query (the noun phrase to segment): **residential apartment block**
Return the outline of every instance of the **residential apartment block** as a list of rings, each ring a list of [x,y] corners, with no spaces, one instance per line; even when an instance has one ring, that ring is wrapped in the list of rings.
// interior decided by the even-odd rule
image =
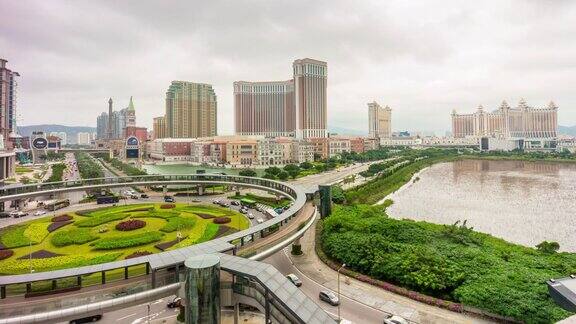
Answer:
[[[212,85],[200,83],[196,83],[184,81],[173,81],[166,93],[166,109],[164,118],[165,128],[165,133],[163,137],[172,138],[196,138],[212,136],[216,136],[217,132],[217,98]]]

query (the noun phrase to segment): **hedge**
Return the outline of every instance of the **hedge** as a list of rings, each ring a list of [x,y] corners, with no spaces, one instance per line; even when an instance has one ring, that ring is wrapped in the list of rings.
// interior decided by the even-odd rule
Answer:
[[[192,228],[196,225],[197,221],[197,220],[193,218],[174,217],[168,219],[167,222],[160,230],[164,232],[173,232],[180,229],[185,229]]]
[[[111,213],[109,214],[105,214],[91,217],[91,218],[86,219],[77,221],[75,225],[79,227],[93,227],[113,221],[118,220],[120,220],[128,217],[128,215],[123,213]]]
[[[98,239],[98,236],[92,234],[90,229],[84,228],[77,228],[68,230],[56,232],[50,239],[52,244],[57,247],[62,247],[75,244],[78,245],[90,242]]]
[[[12,273],[16,274],[29,273],[30,269],[30,261],[33,269],[37,272],[68,268],[72,268],[103,263],[111,262],[117,259],[122,253],[109,253],[104,255],[94,256],[72,255],[55,257],[43,259],[34,259],[25,262],[16,259],[4,261],[2,265],[2,273]]]
[[[148,232],[131,235],[125,235],[101,239],[91,244],[95,250],[108,250],[131,247],[142,245],[159,241],[163,238],[164,234],[163,233],[152,231],[154,232]]]

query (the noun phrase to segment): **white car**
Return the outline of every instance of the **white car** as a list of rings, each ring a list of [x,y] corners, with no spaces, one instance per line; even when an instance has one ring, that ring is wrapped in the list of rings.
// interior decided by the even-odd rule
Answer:
[[[258,218],[257,221],[258,224],[260,224],[264,222],[262,218]]]
[[[385,319],[384,320],[383,324],[408,324],[408,322],[403,318],[399,316],[393,315],[392,315]]]
[[[46,212],[43,210],[39,210],[35,212],[34,211],[34,216],[40,216],[45,214]]]
[[[248,212],[247,214],[249,219],[254,219],[254,215],[252,213]]]

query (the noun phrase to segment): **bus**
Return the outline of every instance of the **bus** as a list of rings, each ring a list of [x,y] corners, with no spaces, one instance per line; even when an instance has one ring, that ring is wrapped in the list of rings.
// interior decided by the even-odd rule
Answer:
[[[46,203],[44,204],[44,208],[50,211],[52,211],[70,206],[70,200],[68,199],[61,199],[59,200],[52,201],[48,203]]]
[[[115,203],[119,202],[119,197],[117,196],[99,196],[101,197],[97,197],[97,204],[108,204]]]

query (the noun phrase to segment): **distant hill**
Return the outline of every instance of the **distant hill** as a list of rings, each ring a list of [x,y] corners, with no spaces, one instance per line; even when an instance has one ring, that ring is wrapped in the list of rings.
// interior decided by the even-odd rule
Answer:
[[[88,133],[96,132],[96,127],[76,126],[69,126],[50,124],[44,125],[38,125],[18,126],[18,133],[23,136],[29,136],[35,131],[42,131],[46,133],[55,132],[66,132],[68,140],[68,144],[76,144],[77,138],[77,134],[81,132],[90,132]]]
[[[560,126],[559,124],[558,129],[558,133],[564,135],[576,136],[576,125],[574,126]]]

